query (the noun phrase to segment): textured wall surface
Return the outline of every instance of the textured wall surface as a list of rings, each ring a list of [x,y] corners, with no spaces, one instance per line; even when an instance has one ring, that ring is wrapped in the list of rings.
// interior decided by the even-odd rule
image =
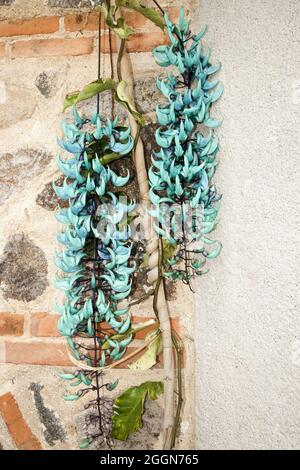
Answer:
[[[62,102],[66,93],[81,88],[97,77],[97,48],[98,14],[86,8],[90,1],[80,0],[0,0],[0,283],[0,449],[75,449],[81,439],[77,431],[80,419],[74,416],[82,411],[83,402],[67,403],[61,398],[67,391],[66,383],[57,377],[62,367],[68,372],[71,366],[63,339],[58,335],[55,303],[62,295],[52,286],[56,270],[53,261],[54,251],[60,248],[55,239],[58,227],[54,214],[59,204],[50,182],[61,179],[55,163],[55,157],[60,151],[55,138],[60,134]],[[151,54],[152,47],[167,39],[150,22],[142,19],[140,15],[131,14],[130,19],[138,30],[129,45],[135,77],[135,91],[138,109],[145,114],[147,122],[143,135],[148,160],[154,145],[154,109],[160,96],[156,89],[154,78],[159,71]],[[169,288],[170,311],[186,345],[186,364],[184,375],[187,385],[181,432],[176,445],[181,448],[193,448],[193,386],[194,364],[193,343],[190,339],[193,329],[193,297],[182,287],[177,295]],[[161,448],[160,427],[162,411],[162,400],[148,404],[144,430],[135,434],[126,444],[119,444],[120,448]],[[112,379],[120,377],[119,387],[112,393],[118,394],[130,385],[139,384],[147,380],[163,380],[162,358],[152,371],[114,370],[108,375]],[[151,298],[142,304],[132,307],[132,313],[139,321],[154,315]],[[104,75],[110,75],[109,56],[102,53],[101,65]],[[178,16],[179,1],[160,2],[169,8],[174,17]],[[136,348],[144,344],[142,336],[136,337],[132,346]],[[85,105],[85,111],[89,113],[94,110],[95,100]],[[110,110],[108,99],[100,100],[105,111]],[[108,51],[107,33],[102,42],[104,51]],[[146,273],[137,282],[142,291]],[[132,184],[133,195],[137,197],[136,185]],[[123,170],[131,163],[127,160],[122,165]],[[185,308],[189,314],[181,315]]]
[[[210,274],[199,281],[196,312],[197,378],[196,396],[197,446],[202,449],[248,449],[281,448],[294,449],[300,447],[300,339],[299,298],[299,179],[300,57],[299,53],[300,31],[300,4],[298,0],[201,0],[198,10],[200,22],[210,26],[206,44],[213,47],[213,57],[222,61],[223,69],[220,78],[224,82],[226,93],[217,108],[225,120],[219,135],[222,145],[221,162],[217,175],[218,187],[224,196],[217,236],[224,244],[223,254],[211,268]]]
[[[210,265],[210,274],[200,279],[197,291],[197,309],[194,329],[193,318],[193,295],[182,289],[171,297],[170,307],[173,315],[178,318],[186,349],[185,388],[185,403],[178,447],[193,448],[194,419],[196,415],[196,446],[202,449],[299,448],[300,356],[299,301],[296,290],[299,279],[299,189],[299,143],[300,84],[299,27],[300,3],[294,0],[191,0],[194,7],[193,25],[207,23],[210,30],[203,43],[213,49],[213,59],[222,61],[224,67],[219,79],[225,83],[226,92],[215,113],[226,119],[219,133],[222,149],[216,183],[224,196],[217,235],[224,245],[222,256]],[[55,164],[62,100],[67,91],[78,89],[96,77],[96,16],[77,8],[90,2],[81,0],[0,0],[0,369],[0,449],[76,448],[78,443],[74,415],[82,409],[82,403],[67,404],[61,399],[67,386],[57,378],[62,366],[69,371],[69,362],[62,339],[57,335],[54,305],[60,294],[51,287],[55,271],[53,256],[57,226],[53,213],[58,203],[51,188],[51,181],[60,178]],[[151,48],[164,38],[148,24],[139,24],[138,35],[131,42],[131,56],[136,79],[137,108],[146,114],[147,124],[143,136],[148,158],[153,144],[153,109],[159,97],[153,80],[158,71],[151,56]],[[157,420],[162,410],[159,401],[147,416],[146,429],[152,429],[152,434],[139,434],[128,444],[133,448],[140,447],[159,448]],[[110,377],[121,377],[118,391],[147,379],[156,380],[162,377],[162,368],[157,368],[147,374],[117,370]],[[133,314],[148,317],[152,311],[151,301],[147,301],[142,308],[136,307]],[[172,6],[175,13],[180,1],[160,2]],[[196,401],[193,385],[196,367]],[[194,362],[194,343],[197,349],[197,363]],[[109,73],[107,55],[103,67]]]

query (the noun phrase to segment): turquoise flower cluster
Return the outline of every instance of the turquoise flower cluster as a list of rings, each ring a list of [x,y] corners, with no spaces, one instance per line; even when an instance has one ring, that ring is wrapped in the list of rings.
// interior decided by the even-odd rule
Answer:
[[[131,253],[130,228],[128,222],[135,203],[126,199],[118,198],[116,194],[129,181],[130,173],[123,177],[115,173],[109,166],[108,162],[130,153],[134,144],[129,127],[118,124],[118,119],[104,121],[96,112],[90,119],[81,117],[74,106],[72,122],[64,121],[62,125],[65,140],[58,140],[59,145],[73,156],[67,159],[57,158],[57,165],[65,176],[62,186],[53,185],[59,199],[69,201],[69,207],[61,209],[57,216],[58,221],[64,225],[64,230],[57,234],[57,239],[65,248],[63,252],[55,254],[55,263],[62,272],[56,276],[56,286],[65,292],[65,303],[57,308],[61,315],[59,322],[59,332],[67,338],[70,349],[75,358],[88,365],[102,367],[121,358],[126,353],[126,347],[133,338],[129,331],[131,324],[130,314],[127,308],[120,309],[118,303],[129,296],[132,286],[132,274],[136,268],[135,263],[131,261]],[[97,354],[87,341],[92,337],[96,343]],[[108,325],[102,330],[100,326],[104,322]]]
[[[213,231],[216,225],[220,198],[212,181],[217,163],[216,157],[219,150],[219,142],[214,130],[221,125],[221,121],[213,119],[210,114],[212,104],[220,98],[223,92],[223,87],[210,80],[211,76],[220,70],[220,65],[211,65],[210,60],[210,52],[204,53],[201,40],[206,31],[206,27],[195,36],[190,30],[190,21],[185,20],[184,10],[181,9],[179,25],[172,24],[166,13],[165,20],[170,44],[157,47],[152,51],[157,63],[161,67],[176,67],[178,74],[169,73],[163,78],[157,79],[157,87],[168,101],[164,106],[157,105],[156,112],[159,127],[156,132],[156,141],[160,148],[159,152],[154,154],[149,172],[150,189],[149,197],[153,205],[152,214],[156,231],[163,239],[167,255],[165,275],[173,280],[180,279],[188,284],[192,276],[204,274],[202,268],[207,259],[215,258],[221,252],[221,243],[208,239],[207,234]]]

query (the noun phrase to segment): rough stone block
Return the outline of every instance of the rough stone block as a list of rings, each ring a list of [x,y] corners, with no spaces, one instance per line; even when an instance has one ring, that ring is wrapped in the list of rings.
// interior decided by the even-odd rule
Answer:
[[[36,78],[35,82],[35,86],[37,87],[40,92],[45,98],[49,98],[55,95],[57,87],[57,81],[58,77],[56,72],[49,70],[51,71],[44,71],[39,74]]]
[[[42,424],[44,437],[46,441],[51,447],[55,445],[56,441],[65,442],[66,438],[66,433],[62,424],[58,417],[56,415],[55,411],[51,409],[45,405],[44,398],[42,392],[44,386],[39,383],[33,382],[29,385],[29,390],[33,391],[33,397],[35,405],[41,424]]]
[[[51,161],[54,157],[50,154],[33,148],[22,148],[13,154],[7,153],[0,155],[0,205],[4,203],[14,191],[21,189],[30,180],[37,175],[40,175],[45,168]]]
[[[136,80],[134,86],[134,91],[136,103],[137,108],[140,113],[146,114],[154,111],[157,104],[162,103],[166,101],[162,95],[158,90],[156,86],[156,80],[152,75],[151,77],[147,77]]]
[[[22,83],[19,86],[3,83],[3,86],[1,87],[3,96],[1,97],[0,108],[0,129],[11,126],[11,125],[23,120],[28,119],[32,116],[36,106],[36,97],[34,91],[22,86]],[[0,55],[1,53],[1,45],[0,47]]]
[[[48,267],[46,258],[42,250],[37,246],[24,234],[17,234],[10,237],[5,245],[3,253],[0,259],[0,288],[3,294],[6,299],[13,299],[21,301],[29,302],[42,295],[48,285],[48,281],[47,277],[48,271]]]
[[[0,0],[0,6],[8,6],[12,4],[15,0]]]

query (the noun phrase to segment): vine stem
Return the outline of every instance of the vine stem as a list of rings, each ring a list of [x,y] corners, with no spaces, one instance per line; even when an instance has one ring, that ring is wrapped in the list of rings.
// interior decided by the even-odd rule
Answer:
[[[172,336],[172,331],[168,306],[165,293],[164,285],[161,281],[161,267],[159,270],[159,261],[162,257],[162,246],[153,228],[148,210],[151,206],[148,196],[149,189],[148,176],[145,161],[144,149],[142,141],[139,135],[139,126],[132,115],[129,113],[129,120],[133,137],[135,138],[136,144],[133,157],[136,170],[137,177],[141,202],[146,210],[144,215],[147,245],[146,249],[149,256],[149,264],[150,270],[148,278],[152,284],[156,282],[155,308],[159,319],[163,342],[164,380],[164,407],[163,430],[163,449],[168,450],[172,448],[172,436],[174,425],[174,403],[175,375],[173,351]],[[123,78],[127,83],[128,87],[128,95],[134,103],[133,80],[133,74],[130,59],[125,46],[125,41],[120,40],[117,36],[117,42],[119,51],[117,67],[118,79],[120,82]]]

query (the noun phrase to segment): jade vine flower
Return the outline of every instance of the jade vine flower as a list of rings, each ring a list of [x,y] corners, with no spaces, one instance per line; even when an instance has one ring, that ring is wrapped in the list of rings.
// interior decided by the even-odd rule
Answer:
[[[153,154],[149,175],[150,186],[149,197],[153,205],[151,213],[154,218],[154,228],[163,239],[165,248],[168,253],[164,275],[174,280],[180,279],[189,284],[192,276],[204,274],[202,268],[207,259],[215,258],[221,252],[221,243],[209,239],[206,235],[213,231],[216,225],[220,197],[213,182],[213,178],[217,164],[216,156],[219,150],[219,143],[214,131],[222,122],[211,117],[211,107],[222,95],[224,87],[210,80],[211,76],[220,70],[220,65],[212,65],[210,61],[210,52],[204,53],[201,40],[206,31],[206,27],[197,34],[192,34],[190,30],[190,21],[186,21],[183,8],[181,9],[179,25],[172,24],[166,13],[165,20],[170,44],[157,47],[152,51],[157,63],[161,67],[174,67],[179,71],[175,74],[167,73],[165,77],[157,79],[157,86],[167,101],[165,105],[157,105],[156,112],[159,127],[156,132],[156,141],[160,148],[160,152]],[[211,245],[213,250],[208,249]]]
[[[119,302],[130,295],[132,283],[132,274],[136,268],[131,259],[132,242],[130,240],[130,229],[127,218],[134,208],[134,203],[124,198],[125,202],[115,195],[114,191],[119,190],[129,181],[130,175],[121,176],[114,172],[107,163],[131,152],[134,144],[130,128],[118,123],[118,118],[104,120],[98,113],[89,118],[81,117],[77,110],[73,107],[73,121],[69,122],[65,120],[62,125],[64,140],[57,139],[62,149],[72,154],[72,158],[64,159],[58,157],[57,162],[59,168],[65,176],[62,186],[53,186],[60,199],[69,200],[69,208],[63,208],[57,215],[57,219],[66,227],[57,236],[58,241],[65,247],[64,251],[56,254],[55,261],[62,274],[56,276],[56,286],[65,292],[65,303],[57,308],[61,315],[59,322],[59,332],[66,337],[73,356],[84,363],[98,367],[102,367],[121,358],[133,337],[130,333],[131,319],[128,308],[119,309]],[[96,338],[99,356],[95,361],[95,353],[91,354],[85,343],[90,338]],[[105,330],[96,330],[103,321],[109,326]]]

